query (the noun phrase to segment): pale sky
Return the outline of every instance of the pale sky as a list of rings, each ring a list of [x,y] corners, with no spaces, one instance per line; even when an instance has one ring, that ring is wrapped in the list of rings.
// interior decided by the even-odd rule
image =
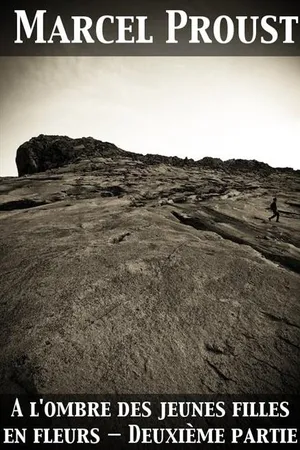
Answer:
[[[300,170],[300,58],[211,57],[60,57],[20,57],[16,58],[0,58],[0,176],[17,175],[15,156],[18,146],[32,137],[41,134],[67,135],[71,137],[91,136],[98,139],[111,142],[126,150],[142,153],[154,153],[199,159],[205,156],[219,157],[224,160],[231,158],[256,159],[277,167],[289,166]]]

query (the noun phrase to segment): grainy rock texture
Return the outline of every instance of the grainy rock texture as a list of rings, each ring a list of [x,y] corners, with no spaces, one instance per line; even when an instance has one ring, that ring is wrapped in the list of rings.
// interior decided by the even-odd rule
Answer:
[[[91,138],[75,140],[65,137],[40,136],[19,147],[17,160],[20,178],[2,178],[0,184],[0,236],[1,241],[0,338],[1,391],[41,393],[299,393],[300,317],[299,289],[300,255],[300,235],[299,172],[276,170],[256,162],[212,160],[208,157],[198,163],[177,158],[135,155]],[[270,211],[266,209],[275,195],[278,199],[280,222],[269,222]]]

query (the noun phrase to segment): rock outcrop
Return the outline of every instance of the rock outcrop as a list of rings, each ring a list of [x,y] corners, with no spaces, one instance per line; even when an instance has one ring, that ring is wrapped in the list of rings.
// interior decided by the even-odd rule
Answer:
[[[78,160],[97,156],[106,157],[125,156],[126,152],[118,149],[115,145],[90,138],[72,139],[66,136],[52,136],[40,135],[21,145],[17,151],[16,160],[19,176],[41,172],[66,165]]]
[[[300,247],[299,173],[275,170],[253,162],[223,162],[206,158],[202,163],[152,155],[136,155],[90,138],[77,140],[42,136],[19,147],[17,160],[20,177],[0,179],[0,195],[1,284],[0,289],[0,388],[2,392],[33,393],[299,393],[300,313],[299,295]],[[277,196],[281,216],[279,223],[269,222],[267,209],[273,196]]]
[[[86,138],[73,139],[66,136],[49,136],[41,135],[32,139],[20,146],[17,151],[16,162],[19,176],[41,172],[57,168],[84,159],[92,159],[96,157],[104,157],[115,158],[126,157],[135,161],[140,161],[148,165],[153,165],[164,164],[179,167],[200,167],[214,169],[220,169],[226,171],[259,171],[267,174],[275,171],[268,164],[262,163],[255,160],[250,161],[239,159],[234,159],[223,161],[219,158],[205,157],[198,161],[188,158],[170,157],[161,155],[151,154],[144,155],[130,152],[121,149],[110,143],[97,140],[90,137]],[[290,171],[293,169],[285,169],[285,171]],[[282,169],[275,170],[282,172]]]

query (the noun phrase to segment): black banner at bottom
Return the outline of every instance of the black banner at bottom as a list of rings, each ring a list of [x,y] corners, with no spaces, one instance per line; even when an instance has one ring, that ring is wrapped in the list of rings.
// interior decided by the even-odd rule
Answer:
[[[186,449],[194,448],[198,445],[207,448],[212,445],[216,448],[239,448],[251,445],[258,446],[267,445],[278,448],[288,444],[299,445],[300,396],[264,395],[235,395],[231,396],[213,395],[181,395],[50,395],[22,396],[2,395],[0,399],[0,438],[1,448],[59,449],[74,448],[115,449],[165,448],[165,446]]]

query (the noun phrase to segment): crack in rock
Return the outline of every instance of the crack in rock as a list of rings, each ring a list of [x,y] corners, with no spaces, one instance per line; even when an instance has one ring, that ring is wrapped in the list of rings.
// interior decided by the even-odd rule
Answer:
[[[224,239],[229,240],[234,243],[249,246],[259,253],[264,257],[269,260],[280,264],[286,268],[300,274],[300,260],[294,257],[289,255],[285,255],[273,252],[266,248],[261,245],[253,243],[246,237],[242,237],[235,235],[227,230],[225,230],[217,223],[212,219],[214,218],[189,216],[176,211],[172,211],[172,213],[180,222],[184,224],[192,227],[198,230],[207,231],[215,233],[222,237]]]

